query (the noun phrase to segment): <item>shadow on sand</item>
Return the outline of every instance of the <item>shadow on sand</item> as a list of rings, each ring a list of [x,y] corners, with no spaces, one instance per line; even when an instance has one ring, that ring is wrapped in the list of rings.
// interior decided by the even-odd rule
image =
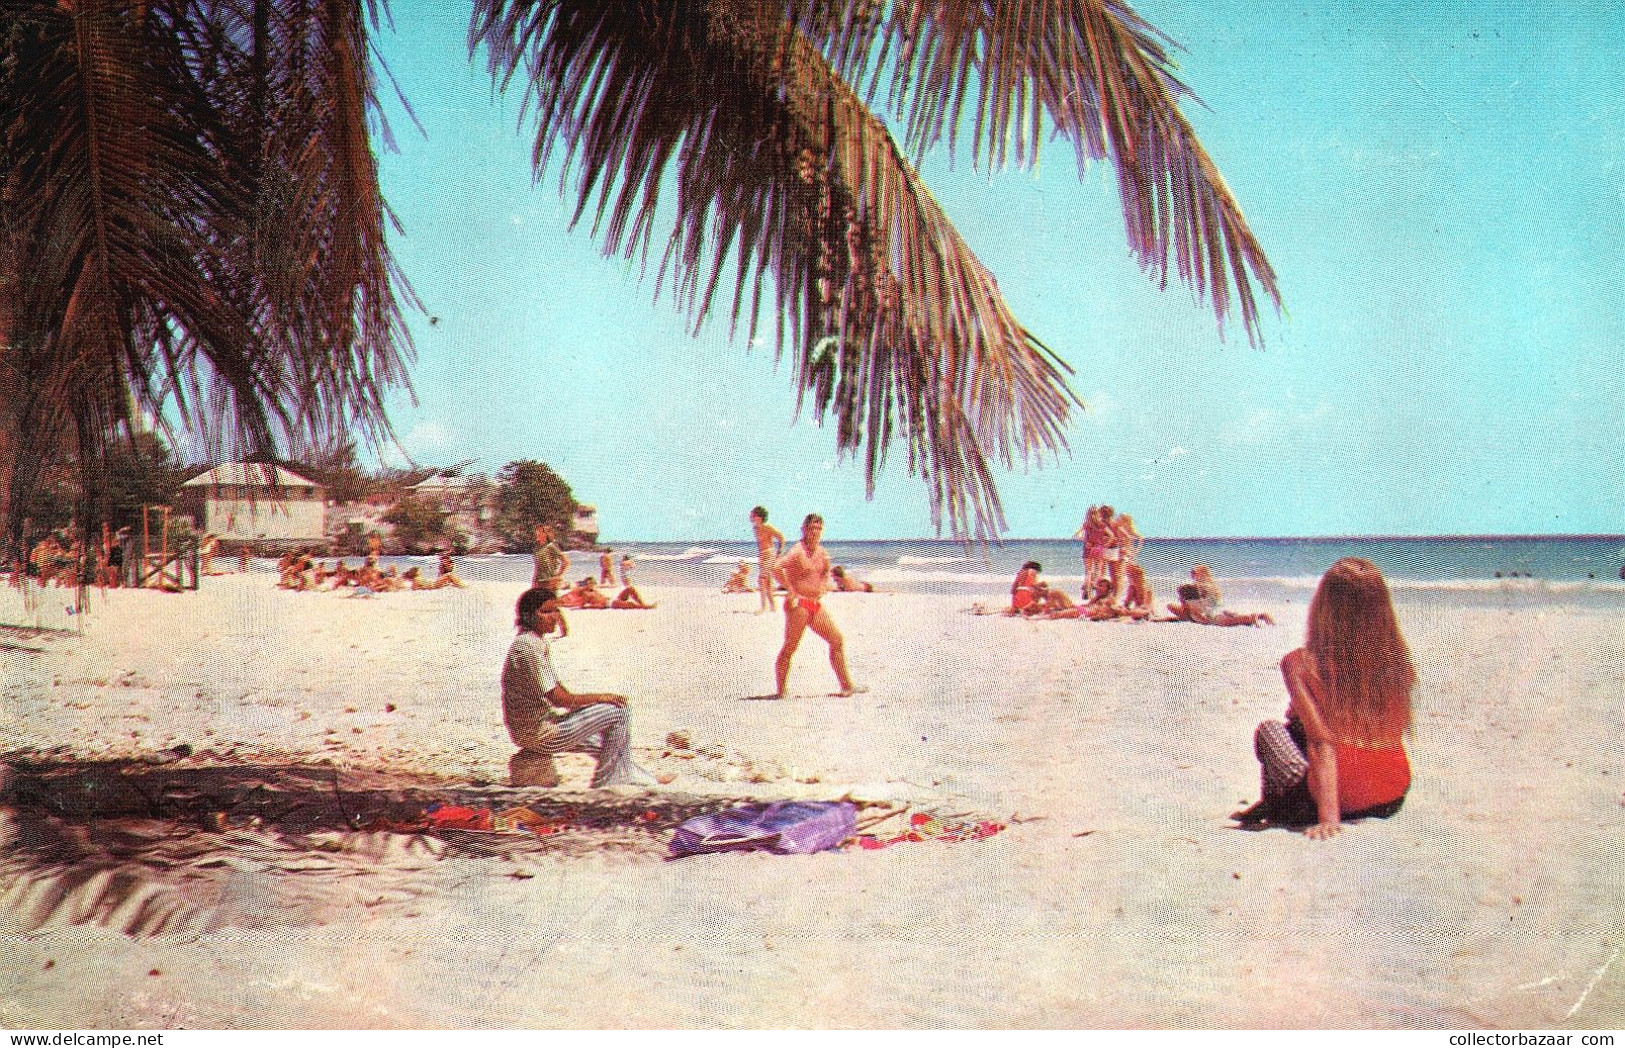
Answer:
[[[228,765],[213,755],[167,751],[146,762],[57,760],[35,753],[0,756],[0,917],[26,931],[71,924],[98,924],[134,936],[206,932],[229,925],[259,927],[325,923],[354,908],[410,908],[415,899],[437,889],[437,867],[447,860],[472,860],[493,876],[528,878],[553,857],[614,851],[635,862],[662,858],[671,831],[684,820],[737,803],[731,798],[502,788],[424,776],[306,764]],[[524,805],[545,821],[543,832],[491,832],[424,828],[424,811],[436,803],[500,811]]]

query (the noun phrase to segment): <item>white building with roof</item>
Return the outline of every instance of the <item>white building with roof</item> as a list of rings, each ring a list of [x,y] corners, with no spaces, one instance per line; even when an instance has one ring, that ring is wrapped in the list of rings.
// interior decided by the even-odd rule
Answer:
[[[182,485],[190,503],[186,508],[192,512],[202,532],[211,533],[226,543],[246,542],[258,547],[325,546],[323,487],[278,465],[235,462],[223,464]]]

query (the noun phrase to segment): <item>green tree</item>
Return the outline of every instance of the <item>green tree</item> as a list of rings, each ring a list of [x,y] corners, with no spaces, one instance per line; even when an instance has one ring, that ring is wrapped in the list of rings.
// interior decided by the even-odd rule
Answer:
[[[406,493],[380,518],[393,527],[395,537],[409,553],[420,553],[432,550],[444,545],[455,547],[459,544],[456,529],[451,526],[447,515],[434,501]]]
[[[1065,139],[1082,167],[1102,159],[1115,168],[1130,250],[1159,285],[1173,275],[1257,338],[1257,291],[1278,301],[1274,275],[1228,189],[1179,108],[1189,92],[1176,76],[1170,41],[1120,0],[474,0],[470,39],[500,87],[521,83],[536,130],[537,174],[554,158],[605,251],[658,262],[658,285],[698,326],[719,310],[746,341],[772,326],[800,407],[832,425],[838,453],[862,459],[870,490],[894,443],[906,446],[908,471],[923,476],[937,527],[992,538],[1003,526],[992,467],[1064,449],[1075,396],[1066,363],[1020,323],[924,185],[915,166],[929,148],[968,141],[975,166],[1033,165],[1045,137]],[[210,445],[248,451],[321,446],[339,432],[386,439],[385,394],[406,384],[401,304],[413,301],[389,254],[371,132],[391,144],[376,106],[370,43],[384,0],[7,0],[0,16],[0,508],[14,531],[47,450],[68,449],[83,493],[96,490],[109,435],[130,429],[138,411],[176,419]]]
[[[104,511],[97,515],[115,527],[126,526],[139,527],[143,505],[176,505],[187,471],[176,463],[167,444],[157,434],[138,432],[130,440],[112,444],[108,453]]]
[[[536,526],[543,524],[552,527],[561,541],[569,536],[577,504],[569,484],[545,463],[532,460],[517,460],[504,465],[497,474],[496,505],[497,510],[496,527],[511,549],[531,549],[534,543],[533,533]]]

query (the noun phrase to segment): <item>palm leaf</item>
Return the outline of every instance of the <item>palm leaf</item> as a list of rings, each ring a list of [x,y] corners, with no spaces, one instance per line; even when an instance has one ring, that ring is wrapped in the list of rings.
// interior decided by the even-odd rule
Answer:
[[[1175,74],[1171,41],[1120,0],[989,0],[949,3],[938,0],[888,0],[858,4],[784,2],[782,11],[830,58],[837,73],[864,88],[871,102],[884,86],[886,104],[904,129],[907,146],[916,157],[941,141],[954,150],[970,106],[973,158],[990,166],[1037,163],[1041,141],[1050,131],[1073,142],[1080,171],[1092,160],[1109,159],[1116,169],[1130,249],[1165,290],[1170,270],[1212,305],[1221,326],[1236,312],[1250,340],[1259,341],[1257,289],[1280,306],[1275,275],[1230,191],[1178,106],[1192,95]]]
[[[789,346],[797,395],[819,421],[833,420],[839,452],[863,455],[870,491],[898,429],[908,448],[910,470],[925,476],[935,524],[960,535],[994,538],[1004,524],[989,462],[1065,447],[1064,427],[1077,398],[1066,385],[1067,368],[1009,314],[994,280],[959,237],[883,125],[804,36],[770,8],[722,1],[675,6],[634,0],[603,3],[477,1],[471,41],[488,48],[492,73],[502,85],[522,73],[537,134],[534,161],[540,173],[560,148],[561,189],[574,177],[578,221],[588,214],[607,251],[649,260],[655,226],[669,203],[674,225],[659,258],[656,294],[665,286],[699,326],[726,293],[730,318],[753,338],[770,304],[781,354]]]

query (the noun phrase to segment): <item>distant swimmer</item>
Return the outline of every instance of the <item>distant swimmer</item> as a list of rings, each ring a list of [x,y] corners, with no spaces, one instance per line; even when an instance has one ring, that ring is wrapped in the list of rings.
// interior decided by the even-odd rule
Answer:
[[[775,576],[775,564],[785,545],[785,537],[780,531],[768,523],[768,510],[761,506],[755,506],[749,514],[758,548],[759,590],[761,598],[758,613],[776,609],[773,593],[773,583]]]
[[[778,563],[774,575],[789,590],[784,602],[785,616],[784,641],[775,663],[776,691],[772,698],[785,697],[790,664],[805,630],[809,628],[829,644],[829,659],[840,686],[839,696],[847,697],[868,690],[854,684],[849,673],[844,652],[844,638],[821,602],[831,585],[831,566],[827,551],[820,546],[824,523],[819,514],[809,514],[804,520],[801,538]]]

